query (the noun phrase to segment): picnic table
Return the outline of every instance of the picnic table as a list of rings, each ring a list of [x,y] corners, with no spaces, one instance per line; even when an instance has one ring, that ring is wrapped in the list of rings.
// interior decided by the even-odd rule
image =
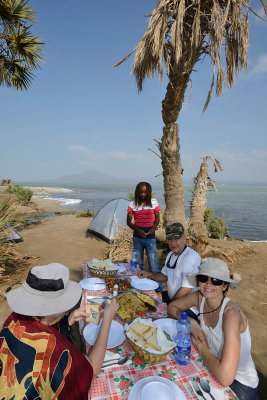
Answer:
[[[232,399],[238,400],[234,393],[229,387],[223,388],[208,370],[205,366],[201,357],[196,347],[192,344],[191,351],[191,362],[186,366],[181,366],[177,364],[174,358],[175,350],[171,351],[163,361],[155,365],[151,365],[145,362],[135,354],[132,347],[126,339],[121,345],[109,350],[122,356],[132,352],[131,362],[121,366],[116,365],[103,369],[99,375],[93,381],[89,392],[88,399],[95,400],[122,400],[127,399],[131,389],[137,381],[150,376],[157,376],[171,380],[182,390],[187,399],[198,399],[189,382],[193,380],[198,380],[202,377],[209,381],[211,386],[217,389],[221,389],[224,400]],[[156,319],[167,317],[167,304],[161,302],[157,307],[157,311],[153,313],[149,312],[144,313],[142,317]],[[86,296],[105,296],[109,294],[106,289],[95,291],[83,290],[82,305],[86,303]],[[130,271],[128,264],[123,264],[126,266],[126,270],[118,275],[124,279],[137,274]],[[86,263],[82,263],[84,278],[92,277]],[[145,291],[143,292],[159,300],[160,300],[155,291]],[[209,395],[205,394],[206,400],[210,399]],[[117,319],[117,321],[124,325],[123,321]],[[91,346],[87,344],[87,352]]]

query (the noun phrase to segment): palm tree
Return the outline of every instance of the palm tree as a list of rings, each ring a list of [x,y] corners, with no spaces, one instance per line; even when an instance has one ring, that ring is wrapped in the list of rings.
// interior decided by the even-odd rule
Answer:
[[[28,4],[28,0],[0,0],[0,85],[4,84],[9,87],[13,87],[17,89],[23,90],[28,88],[34,76],[32,71],[38,67],[43,60],[40,54],[42,50],[43,44],[38,38],[38,36],[33,36],[30,30],[31,26],[27,22],[36,22],[35,13]]]
[[[200,167],[200,169],[194,181],[194,189],[192,199],[190,203],[190,217],[188,231],[190,236],[196,238],[200,236],[208,236],[207,229],[206,225],[204,221],[204,213],[206,209],[206,200],[208,188],[209,186],[216,190],[216,186],[214,181],[209,177],[208,172],[208,166],[207,162],[210,158],[213,162],[214,171],[217,172],[219,168],[222,172],[222,167],[219,161],[213,157],[209,156],[204,157]]]
[[[158,145],[160,151],[164,183],[166,210],[164,217],[164,225],[179,221],[186,225],[184,201],[184,192],[182,178],[182,171],[177,120],[184,101],[184,96],[195,64],[205,56],[209,55],[213,68],[213,74],[211,84],[203,111],[208,107],[216,77],[216,95],[219,96],[223,91],[223,85],[225,74],[221,61],[221,51],[223,46],[225,50],[225,62],[228,87],[232,87],[237,72],[240,66],[244,71],[247,66],[247,51],[249,43],[249,11],[253,11],[246,0],[159,0],[150,17],[147,30],[135,49],[115,66],[117,66],[126,61],[133,52],[135,52],[133,71],[137,83],[138,91],[142,91],[143,82],[146,77],[152,78],[155,72],[162,81],[164,65],[169,80],[165,97],[162,102],[163,135]]]

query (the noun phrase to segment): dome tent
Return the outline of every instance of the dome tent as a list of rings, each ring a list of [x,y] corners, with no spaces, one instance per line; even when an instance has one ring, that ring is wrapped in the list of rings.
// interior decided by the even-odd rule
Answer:
[[[118,230],[118,225],[126,226],[127,210],[130,201],[119,197],[119,199],[114,199],[105,204],[98,212],[91,223],[87,231],[87,232],[92,233],[101,238],[109,243],[114,239]]]

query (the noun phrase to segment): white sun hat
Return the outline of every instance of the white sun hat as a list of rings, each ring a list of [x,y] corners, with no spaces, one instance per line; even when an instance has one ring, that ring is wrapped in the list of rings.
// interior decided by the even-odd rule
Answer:
[[[198,287],[197,275],[204,275],[218,279],[219,279],[225,282],[229,282],[230,289],[237,289],[241,284],[241,282],[230,278],[229,269],[227,263],[217,258],[203,258],[199,267],[199,270],[197,274],[186,274],[187,279],[192,286]]]
[[[81,296],[82,290],[81,286],[77,283],[69,280],[69,269],[64,265],[57,263],[51,263],[47,265],[33,267],[29,272],[26,280],[19,288],[9,291],[6,296],[9,306],[16,313],[28,316],[46,316],[54,314],[62,313],[69,310],[78,303]]]

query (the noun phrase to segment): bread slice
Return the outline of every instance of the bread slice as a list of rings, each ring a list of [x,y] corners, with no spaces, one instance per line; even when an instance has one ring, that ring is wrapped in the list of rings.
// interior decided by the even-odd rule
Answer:
[[[161,349],[158,344],[157,337],[156,333],[158,332],[154,331],[152,335],[147,339],[146,344],[151,348],[157,351],[161,351]]]
[[[147,325],[143,324],[141,324],[138,320],[136,323],[130,326],[130,328],[135,334],[141,338],[145,337],[143,335],[151,329],[151,327]]]
[[[98,304],[86,304],[86,313],[91,315],[90,317],[86,318],[86,322],[89,323],[94,323],[95,325],[99,325],[100,319],[100,305]]]
[[[154,334],[155,331],[156,333],[157,329],[158,328],[154,327],[151,326],[149,330],[142,335],[142,336],[146,342],[150,336]]]
[[[142,348],[145,348],[146,346],[146,342],[136,334],[133,330],[129,329],[131,332],[131,340],[135,343]]]

